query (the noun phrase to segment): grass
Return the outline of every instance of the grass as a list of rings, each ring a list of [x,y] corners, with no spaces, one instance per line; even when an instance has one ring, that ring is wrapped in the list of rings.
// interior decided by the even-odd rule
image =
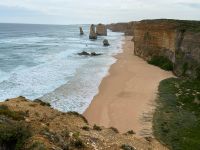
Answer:
[[[155,137],[167,145],[170,149],[175,150],[195,150],[199,149],[200,141],[200,85],[200,81],[196,80],[173,78],[168,79],[164,80],[160,83],[159,90],[159,97],[157,100],[158,105],[154,115],[154,124],[153,128]]]
[[[86,118],[82,115],[77,112],[75,112],[71,111],[66,113],[69,115],[71,115],[76,116],[82,118],[85,123],[88,124],[88,122]]]
[[[35,99],[34,102],[38,103],[42,106],[52,107],[51,106],[51,104],[47,102],[45,102],[39,99]]]
[[[14,120],[23,120],[26,118],[24,117],[28,115],[24,112],[20,111],[13,111],[9,110],[7,106],[5,105],[0,105],[0,116],[5,116],[13,119]]]
[[[173,70],[173,63],[167,58],[163,56],[153,56],[150,61],[148,61],[149,64],[157,66],[164,70],[171,71]]]

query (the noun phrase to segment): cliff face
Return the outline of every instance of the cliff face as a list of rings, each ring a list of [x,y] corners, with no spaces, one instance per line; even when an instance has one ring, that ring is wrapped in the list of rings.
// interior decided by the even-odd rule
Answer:
[[[174,65],[174,73],[179,76],[184,76],[195,77],[193,78],[199,77],[200,65],[200,31],[199,33],[200,22],[192,21],[167,20],[145,20],[139,22],[134,25],[133,32],[135,46],[134,48],[135,54],[145,59],[146,60],[150,60],[154,56],[164,56],[168,58]]]
[[[164,22],[163,22],[156,24],[154,22],[142,21],[144,22],[139,22],[135,24],[133,35],[134,35],[134,44],[135,48],[134,50],[135,54],[147,60],[151,59],[152,56],[157,55],[165,55],[172,60],[174,55],[173,55],[175,51],[175,42],[176,36],[175,25],[173,24],[170,25]]]
[[[131,22],[127,23],[119,23],[106,25],[108,26],[106,27],[114,32],[123,32],[127,35],[132,35],[133,33],[133,29],[135,22]]]
[[[134,46],[134,54],[146,60],[151,60],[153,56],[163,56],[167,58],[172,62],[174,66],[173,71],[177,76],[188,76],[194,78],[200,78],[200,21],[191,21],[177,20],[161,19],[156,20],[145,20],[137,22],[121,23],[107,25],[109,29],[115,32],[123,32],[127,35],[133,36]]]
[[[153,56],[163,56],[168,58],[174,65],[174,73],[179,76],[188,76],[194,78],[200,77],[200,22],[194,21],[169,20],[143,20],[143,21],[131,23],[123,24],[116,24],[109,28],[114,30],[112,31],[121,31],[129,33],[128,35],[133,35],[133,40],[135,45],[134,48],[135,55],[139,56],[146,60],[151,60]]]

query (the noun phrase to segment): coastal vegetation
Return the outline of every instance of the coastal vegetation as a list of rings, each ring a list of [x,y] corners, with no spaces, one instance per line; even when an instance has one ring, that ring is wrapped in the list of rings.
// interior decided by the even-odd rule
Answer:
[[[120,134],[118,130],[114,127],[108,128],[101,127],[97,125],[90,126],[85,118],[80,114],[76,112],[70,112],[66,113],[58,111],[48,106],[50,105],[41,102],[40,100],[32,101],[29,100],[24,97],[19,97],[14,99],[8,99],[7,101],[0,103],[0,149],[3,150],[47,150],[51,149],[60,150],[79,150],[108,149],[112,148],[115,149],[134,150],[135,148],[147,150],[155,146],[164,149],[162,145],[155,140],[150,142],[141,140],[135,138],[131,130],[129,135]]]
[[[148,61],[148,63],[159,67],[164,70],[171,71],[173,70],[173,63],[167,58],[163,56],[154,56],[151,58],[152,59]]]
[[[160,83],[159,90],[159,96],[157,100],[158,105],[155,112],[153,121],[154,127],[153,126],[154,131],[154,135],[162,142],[166,144],[170,149],[177,150],[194,150],[199,149],[200,139],[200,85],[200,81],[195,79],[194,80],[185,78],[172,78],[164,80]]]

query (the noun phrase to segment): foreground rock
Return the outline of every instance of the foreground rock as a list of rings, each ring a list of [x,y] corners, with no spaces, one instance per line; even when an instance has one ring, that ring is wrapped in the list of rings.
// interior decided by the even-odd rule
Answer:
[[[103,41],[103,45],[106,46],[110,46],[110,45],[107,39],[104,39]]]
[[[98,36],[107,36],[107,29],[105,25],[103,24],[98,24],[96,27],[96,32]]]
[[[84,33],[82,27],[79,27],[80,31],[80,35],[84,35]]]
[[[92,24],[90,27],[90,30],[89,39],[93,39],[93,40],[97,39],[97,35],[95,29],[95,25]]]
[[[40,101],[34,102],[30,101],[23,97],[7,100],[6,102],[0,103],[0,149],[17,149],[29,150],[31,149],[36,150],[40,149],[57,150],[75,150],[79,149],[86,150],[105,149],[110,150],[110,149],[119,150],[124,147],[128,147],[132,149],[141,149],[145,150],[154,149],[165,150],[166,148],[160,144],[153,138],[150,142],[143,139],[138,139],[133,136],[135,135],[127,135],[119,134],[115,128],[106,129],[106,128],[97,126],[93,126],[88,125],[87,120],[81,115],[75,112],[70,112],[66,113],[55,110],[48,105],[44,105]]]
[[[78,55],[83,56],[98,56],[103,54],[92,52],[93,53],[89,53],[84,51],[80,53],[78,53]]]

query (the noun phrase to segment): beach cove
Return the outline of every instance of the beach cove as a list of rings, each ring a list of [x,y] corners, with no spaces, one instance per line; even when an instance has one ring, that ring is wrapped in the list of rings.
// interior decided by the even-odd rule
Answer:
[[[158,87],[160,82],[161,81],[167,78],[173,77],[172,72],[165,71],[157,67],[150,65],[142,59],[134,55],[134,43],[131,41],[132,37],[126,35],[123,46],[123,52],[115,56],[117,62],[110,67],[109,74],[102,81],[99,88],[99,93],[95,96],[90,105],[83,114],[88,120],[90,124],[96,124],[101,125],[107,127],[113,127],[117,128],[121,132],[126,132],[129,130],[133,130],[138,137],[145,136],[152,136],[152,120],[153,114],[155,107],[155,101],[157,94]]]

